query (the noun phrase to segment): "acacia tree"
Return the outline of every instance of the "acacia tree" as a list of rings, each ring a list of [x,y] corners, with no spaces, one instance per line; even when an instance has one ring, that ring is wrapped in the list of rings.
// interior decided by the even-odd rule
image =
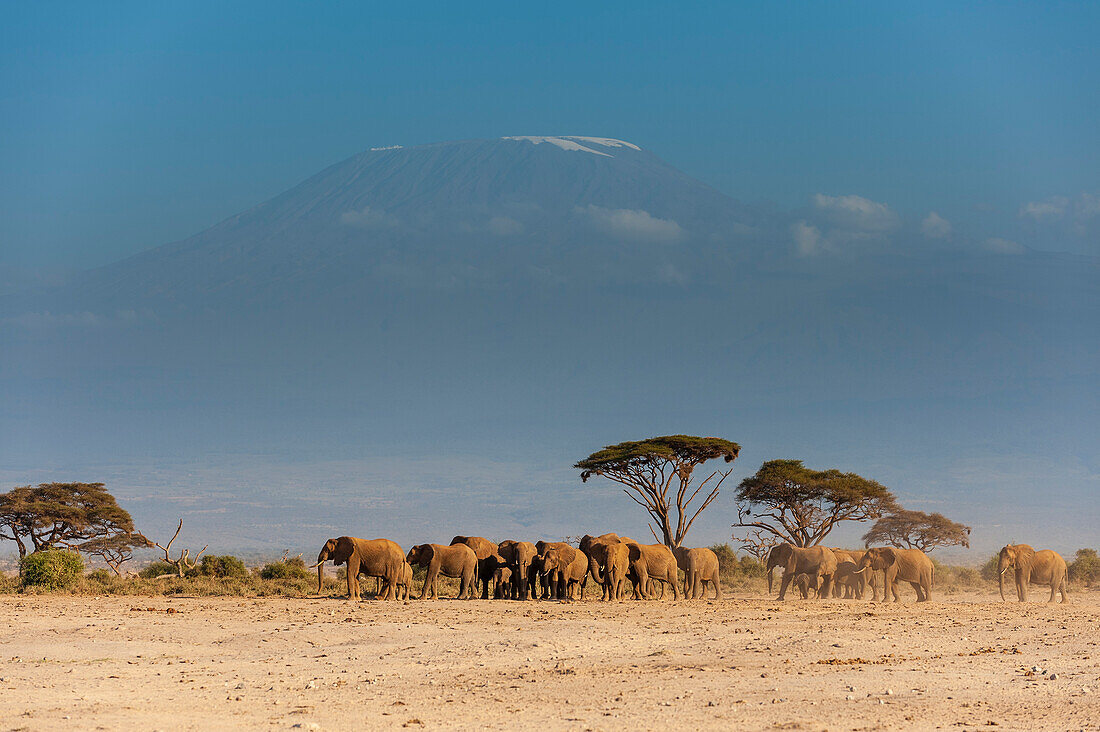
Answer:
[[[924,512],[905,510],[899,508],[879,518],[868,532],[862,537],[867,547],[873,544],[885,544],[901,548],[915,548],[927,552],[938,546],[960,545],[969,548],[970,527],[953,521],[938,513],[929,514]]]
[[[740,537],[734,534],[731,538],[738,543],[738,549],[755,558],[758,562],[763,563],[773,547],[780,543],[779,538],[772,534],[759,529],[755,529]]]
[[[120,566],[131,559],[134,550],[141,548],[151,548],[155,545],[142,534],[136,532],[127,534],[115,534],[105,537],[93,539],[79,544],[73,547],[78,551],[100,559],[113,571],[116,576],[120,574]]]
[[[121,508],[102,483],[44,483],[34,487],[28,486],[18,487],[0,495],[0,538],[16,541],[21,559],[27,555],[28,543],[33,551],[41,551],[56,547],[75,548],[79,543],[120,534],[130,534],[134,532],[133,522],[128,512]]]
[[[817,546],[841,521],[859,521],[877,518],[895,508],[895,498],[889,490],[877,482],[852,473],[843,473],[835,469],[820,471],[805,467],[801,460],[773,460],[764,463],[755,475],[745,478],[739,485],[737,493],[738,522],[732,527],[747,529],[759,539],[770,535],[778,542],[788,542],[797,547]]]
[[[713,472],[696,486],[692,486],[693,470],[702,463],[720,458],[729,464],[739,455],[739,444],[718,438],[672,435],[611,445],[576,463],[584,483],[593,475],[606,477],[623,485],[625,493],[648,512],[661,532],[661,537],[650,523],[650,529],[655,538],[671,548],[679,547],[694,521],[718,496],[720,487],[731,470]],[[702,499],[694,509],[691,505],[701,493]]]

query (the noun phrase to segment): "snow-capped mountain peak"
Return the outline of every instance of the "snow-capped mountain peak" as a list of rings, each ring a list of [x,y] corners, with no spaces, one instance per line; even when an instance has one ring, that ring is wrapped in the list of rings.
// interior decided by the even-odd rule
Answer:
[[[623,147],[635,150],[642,150],[638,146],[628,142],[611,138],[579,136],[508,136],[501,139],[528,142],[535,144],[548,143],[564,150],[585,152],[598,155],[614,157],[608,153],[593,149],[587,145],[595,145],[605,147]]]

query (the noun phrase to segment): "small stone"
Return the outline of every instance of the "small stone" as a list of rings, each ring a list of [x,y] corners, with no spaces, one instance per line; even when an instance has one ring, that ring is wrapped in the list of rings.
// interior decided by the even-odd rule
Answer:
[[[1053,681],[1058,679],[1058,674],[1056,673],[1051,673],[1048,678],[1048,679]]]
[[[886,695],[890,696],[894,695],[894,691],[891,689],[887,689],[886,691]]]
[[[855,699],[854,695],[850,694],[849,694],[844,698],[848,701],[852,701]]]

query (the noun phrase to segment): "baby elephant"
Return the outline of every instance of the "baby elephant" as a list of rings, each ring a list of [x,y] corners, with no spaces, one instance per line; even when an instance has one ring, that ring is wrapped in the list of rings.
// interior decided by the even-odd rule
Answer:
[[[459,599],[464,598],[472,599],[476,588],[477,558],[474,550],[464,544],[448,546],[433,544],[422,544],[411,547],[405,560],[410,564],[428,568],[419,600],[429,597],[437,597],[436,586],[438,576],[441,572],[445,576],[460,579]]]
[[[513,577],[513,571],[509,567],[503,566],[499,566],[494,572],[493,578],[494,586],[494,590],[493,595],[494,599],[508,599],[512,597]]]
[[[804,573],[800,573],[794,579],[794,583],[802,599],[808,599],[811,590],[816,598],[818,594],[818,588],[816,582],[816,578]]]

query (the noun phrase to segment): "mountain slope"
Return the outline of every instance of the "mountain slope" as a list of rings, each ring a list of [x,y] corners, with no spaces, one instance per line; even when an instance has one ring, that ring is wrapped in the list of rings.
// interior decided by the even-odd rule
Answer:
[[[571,506],[588,505],[586,516],[611,516],[627,505],[576,489],[571,463],[602,443],[682,431],[727,436],[746,446],[738,469],[748,473],[764,459],[788,456],[868,474],[890,485],[914,508],[940,510],[975,525],[975,546],[1001,542],[1004,526],[1029,527],[1008,507],[1026,504],[1051,525],[1057,513],[1034,498],[1035,481],[1048,480],[1075,495],[1099,487],[1100,267],[1095,259],[1034,253],[1010,256],[979,250],[886,246],[800,255],[790,238],[796,217],[741,205],[629,143],[599,138],[529,137],[368,151],[337,164],[270,200],[192,237],[53,285],[10,293],[0,301],[0,328],[5,354],[0,371],[0,470],[13,481],[115,475],[136,500],[146,485],[164,486],[142,510],[147,521],[169,523],[179,505],[225,512],[219,531],[250,523],[254,510],[285,526],[274,547],[312,540],[314,529],[294,528],[293,517],[322,511],[326,528],[349,532],[341,502],[366,494],[394,521],[449,526],[461,514],[491,536],[542,525],[545,531],[645,530],[629,512],[606,525],[576,525]],[[728,537],[729,504],[699,524],[709,541]],[[321,481],[324,495],[281,483],[272,466]],[[265,467],[250,478],[235,472],[243,453]],[[1080,535],[1096,514],[1095,504],[1070,517]],[[347,465],[366,456],[389,461],[387,469]],[[467,466],[461,480],[432,460]],[[358,469],[381,477],[367,485],[353,476]]]

